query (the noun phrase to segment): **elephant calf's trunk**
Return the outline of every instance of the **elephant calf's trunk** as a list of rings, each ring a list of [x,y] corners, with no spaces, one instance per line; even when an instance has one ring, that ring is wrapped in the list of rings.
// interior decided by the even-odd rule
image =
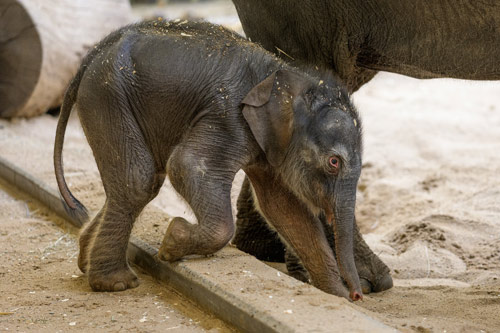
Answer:
[[[348,284],[350,297],[353,301],[362,300],[363,296],[360,282],[355,264],[353,251],[353,237],[352,232],[348,232],[338,231],[346,226],[340,226],[336,223],[334,223],[335,242],[336,246],[337,259],[341,275]]]
[[[353,240],[355,194],[353,198],[347,198],[337,199],[335,205],[333,217],[333,224],[336,248],[337,261],[341,275],[348,285],[350,297],[353,301],[361,300],[363,295],[359,278],[355,264],[354,257]]]

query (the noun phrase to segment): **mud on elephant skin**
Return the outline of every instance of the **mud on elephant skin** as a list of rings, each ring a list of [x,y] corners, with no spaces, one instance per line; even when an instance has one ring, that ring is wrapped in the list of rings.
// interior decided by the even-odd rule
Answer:
[[[236,231],[232,243],[239,249],[264,261],[286,263],[288,274],[304,282],[310,282],[310,277],[300,260],[294,253],[292,249],[286,246],[276,231],[269,227],[265,220],[255,208],[254,200],[251,193],[250,182],[245,178],[237,203],[237,211]],[[391,288],[393,283],[389,268],[374,254],[364,240],[356,224],[354,234],[354,257],[363,293],[380,292]],[[335,240],[332,228],[331,229],[323,216],[319,217],[332,251],[336,253]]]
[[[219,26],[207,23],[151,21],[125,27],[113,33],[96,46],[85,58],[82,66],[67,91],[59,119],[54,150],[54,164],[59,189],[69,210],[85,217],[85,208],[70,192],[65,181],[62,166],[62,150],[65,130],[73,104],[77,108],[83,129],[94,154],[106,194],[105,205],[93,220],[85,224],[80,236],[79,268],[87,274],[93,290],[114,291],[138,286],[137,277],[128,265],[126,251],[133,223],[146,204],[156,196],[167,174],[176,190],[192,208],[198,223],[192,224],[180,217],[174,218],[169,225],[159,253],[160,259],[173,261],[190,254],[206,255],[216,252],[227,244],[234,234],[234,223],[231,210],[230,191],[235,174],[242,168],[248,176],[261,213],[304,264],[314,285],[327,292],[355,300],[363,297],[353,254],[354,213],[357,183],[361,169],[361,136],[360,121],[346,91],[330,72],[311,69],[306,72],[293,68],[260,47]],[[335,238],[337,257],[329,246],[319,215],[325,215]],[[344,278],[349,290],[342,283]]]

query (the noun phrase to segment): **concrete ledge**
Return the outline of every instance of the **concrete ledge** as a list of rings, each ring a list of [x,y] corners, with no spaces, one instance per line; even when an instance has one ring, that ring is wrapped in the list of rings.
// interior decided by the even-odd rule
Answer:
[[[156,256],[157,250],[139,239],[133,238],[129,244],[128,253],[129,260],[154,277],[167,283],[212,313],[243,331],[250,332],[381,332],[395,330],[370,317],[365,310],[357,307],[346,300],[323,292],[311,286],[298,281],[276,270],[230,246],[210,257],[193,257],[174,264],[159,261]],[[17,188],[36,199],[76,227],[80,224],[67,214],[60,200],[58,192],[11,163],[0,157],[0,176]]]

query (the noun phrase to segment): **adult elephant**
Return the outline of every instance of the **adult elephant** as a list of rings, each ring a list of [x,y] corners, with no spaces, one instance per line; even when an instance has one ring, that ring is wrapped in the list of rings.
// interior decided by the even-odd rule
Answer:
[[[267,49],[300,61],[330,67],[347,83],[350,91],[354,91],[373,77],[377,71],[388,71],[423,79],[446,77],[477,80],[496,80],[500,78],[500,2],[493,0],[348,0],[311,0],[307,1],[293,0],[233,0],[245,32],[250,39],[261,44]]]
[[[291,62],[304,63],[330,68],[344,81],[350,92],[354,92],[371,79],[379,71],[388,71],[423,79],[444,77],[477,80],[500,80],[500,1],[494,0],[311,0],[233,0],[245,32],[250,39]],[[267,260],[287,260],[287,267],[292,274],[303,279],[307,278],[294,255],[286,251],[275,232],[267,228],[263,219],[255,209],[248,181],[245,181],[238,203],[237,233],[233,241],[240,249]],[[388,267],[369,249],[356,227],[355,240],[355,249],[356,264],[364,292],[385,290],[393,286]]]

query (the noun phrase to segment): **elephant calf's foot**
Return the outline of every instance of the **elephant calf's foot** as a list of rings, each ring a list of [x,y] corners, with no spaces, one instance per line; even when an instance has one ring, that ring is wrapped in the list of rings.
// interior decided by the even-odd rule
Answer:
[[[234,230],[234,225],[214,225],[212,229],[203,228],[199,225],[195,225],[191,224],[181,217],[175,217],[171,222],[167,230],[160,248],[158,255],[161,260],[174,261],[191,254],[208,255],[215,253],[227,244],[233,236]]]
[[[192,237],[195,232],[194,228],[197,226],[191,224],[182,217],[174,217],[170,223],[163,240],[158,255],[161,260],[168,261],[175,261],[183,257],[183,256],[191,254],[195,245]]]
[[[121,269],[105,273],[89,271],[89,283],[91,287],[94,291],[122,291],[128,289],[137,287],[139,285],[139,281],[136,275],[130,268],[126,267]]]

